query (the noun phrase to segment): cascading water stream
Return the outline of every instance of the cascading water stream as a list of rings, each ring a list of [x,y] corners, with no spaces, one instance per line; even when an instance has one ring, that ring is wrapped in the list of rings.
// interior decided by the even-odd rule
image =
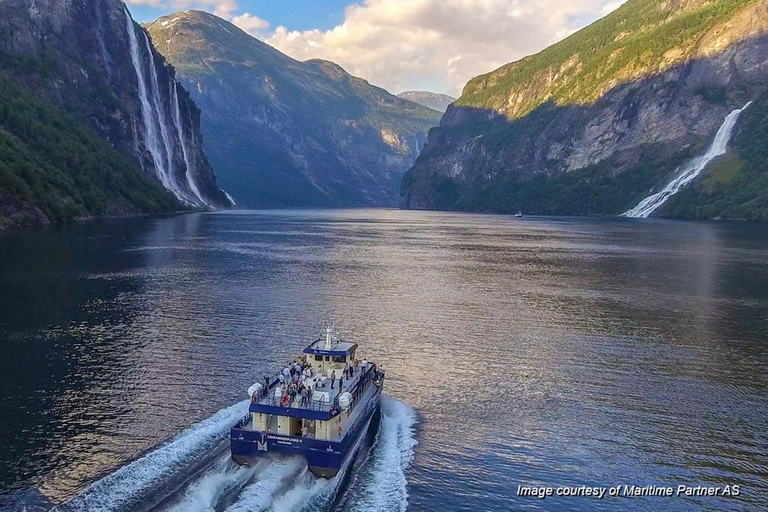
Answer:
[[[181,118],[181,113],[178,92],[178,83],[174,81],[172,87],[172,103],[174,123],[179,136],[182,151],[182,155],[185,163],[186,171],[185,175],[190,190],[203,205],[209,206],[200,192],[195,180],[193,163],[189,158],[189,152],[187,148],[187,143]]]
[[[712,144],[705,154],[694,159],[686,165],[676,178],[666,185],[662,191],[645,198],[636,206],[621,216],[637,218],[647,218],[670,198],[681,190],[697,177],[715,157],[724,155],[740,114],[752,104],[751,100],[744,107],[732,111],[726,118],[718,131]]]
[[[152,60],[152,52],[149,40],[145,33],[142,31],[146,51],[149,56],[150,60],[148,68],[150,73],[152,98],[155,107],[155,111],[160,129],[160,133],[164,146],[167,165],[165,169],[166,175],[166,180],[170,185],[169,189],[179,198],[186,200],[186,196],[179,188],[173,171],[174,167],[174,151],[171,138],[168,132],[168,124],[160,95],[159,83],[156,69]]]
[[[179,199],[193,205],[209,205],[202,195],[194,178],[194,167],[184,134],[176,80],[172,82],[169,92],[170,110],[173,125],[169,124],[165,109],[165,103],[160,93],[160,86],[149,39],[142,30],[144,49],[149,59],[145,70],[145,62],[142,56],[133,20],[127,9],[124,10],[131,54],[131,58],[137,77],[141,114],[144,127],[144,144],[152,157],[156,175],[164,187],[170,191]],[[188,190],[178,184],[174,171],[176,151],[176,142],[181,149]]]
[[[170,190],[172,185],[167,180],[167,174],[164,169],[162,153],[158,145],[157,127],[152,116],[153,112],[150,103],[144,74],[142,70],[141,59],[133,20],[129,12],[125,9],[126,25],[131,54],[131,59],[136,73],[138,85],[139,98],[141,105],[141,113],[144,126],[144,139],[145,145],[152,157],[157,175],[164,187]]]

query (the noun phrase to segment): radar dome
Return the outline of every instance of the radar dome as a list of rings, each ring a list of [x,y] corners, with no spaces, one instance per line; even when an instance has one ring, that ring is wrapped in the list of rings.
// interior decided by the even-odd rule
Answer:
[[[251,398],[256,394],[260,394],[262,389],[263,389],[263,385],[260,383],[255,383],[249,387],[247,391],[250,398],[251,396]]]
[[[339,397],[339,405],[342,409],[346,410],[350,407],[352,399],[352,395],[348,392],[343,392]]]

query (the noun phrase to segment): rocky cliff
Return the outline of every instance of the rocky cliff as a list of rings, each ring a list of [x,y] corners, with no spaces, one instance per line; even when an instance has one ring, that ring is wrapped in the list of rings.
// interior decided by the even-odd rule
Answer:
[[[223,185],[242,206],[346,206],[395,204],[402,174],[413,164],[430,127],[438,124],[439,113],[397,97],[347,73],[337,65],[324,61],[299,62],[288,57],[218,17],[198,11],[187,11],[162,18],[147,26],[156,47],[176,68],[181,79],[201,108],[206,152],[216,168]]]
[[[755,218],[768,214],[758,199],[768,191],[753,188],[749,196],[719,193],[762,174],[757,153],[768,141],[747,136],[740,124],[760,125],[768,115],[762,98],[768,83],[768,3],[764,0],[630,0],[612,14],[542,52],[469,81],[461,97],[448,110],[437,129],[431,131],[425,150],[404,178],[400,198],[402,207],[566,214],[620,214],[662,187],[679,172],[680,166],[706,149],[729,113],[755,99],[743,115],[728,156],[709,168],[702,179],[710,184],[704,188],[698,182],[670,200],[657,212],[661,216]],[[717,208],[702,208],[714,193],[721,199]]]
[[[6,216],[20,208],[40,220],[60,217],[48,203],[80,216],[163,210],[171,207],[154,205],[155,199],[144,201],[142,190],[153,188],[152,182],[160,183],[183,204],[195,206],[220,206],[230,203],[217,185],[211,168],[203,153],[198,110],[186,92],[175,80],[174,71],[152,47],[144,30],[133,21],[120,0],[0,0],[0,74],[6,91],[19,90],[41,124],[51,131],[44,144],[27,136],[36,129],[18,124],[14,94],[8,92],[1,110],[4,122],[0,130],[5,146],[14,146],[13,155],[22,155],[32,170],[24,171],[6,155],[4,166],[3,206]],[[99,166],[86,176],[73,158],[92,158],[88,148],[97,148],[113,164]],[[58,138],[79,134],[70,142],[78,147],[71,158],[52,158]],[[138,190],[130,190],[134,180]],[[144,177],[152,178],[148,186]],[[152,192],[158,198],[165,194]]]

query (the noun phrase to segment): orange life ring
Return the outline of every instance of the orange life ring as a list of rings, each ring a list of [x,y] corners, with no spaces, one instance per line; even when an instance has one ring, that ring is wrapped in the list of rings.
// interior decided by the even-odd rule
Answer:
[[[341,436],[343,430],[341,426],[339,426],[338,429],[338,435]]]

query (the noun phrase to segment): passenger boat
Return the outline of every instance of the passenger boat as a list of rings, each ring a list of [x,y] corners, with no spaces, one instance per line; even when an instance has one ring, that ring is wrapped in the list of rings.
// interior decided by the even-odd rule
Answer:
[[[234,460],[241,465],[253,465],[259,458],[273,453],[302,456],[306,458],[309,470],[318,477],[332,478],[353,459],[374,417],[379,411],[379,403],[385,376],[383,369],[365,359],[360,360],[357,356],[358,344],[341,339],[335,332],[332,324],[325,324],[325,335],[312,342],[301,355],[275,375],[251,386],[248,391],[251,398],[249,412],[231,431],[231,453]]]

